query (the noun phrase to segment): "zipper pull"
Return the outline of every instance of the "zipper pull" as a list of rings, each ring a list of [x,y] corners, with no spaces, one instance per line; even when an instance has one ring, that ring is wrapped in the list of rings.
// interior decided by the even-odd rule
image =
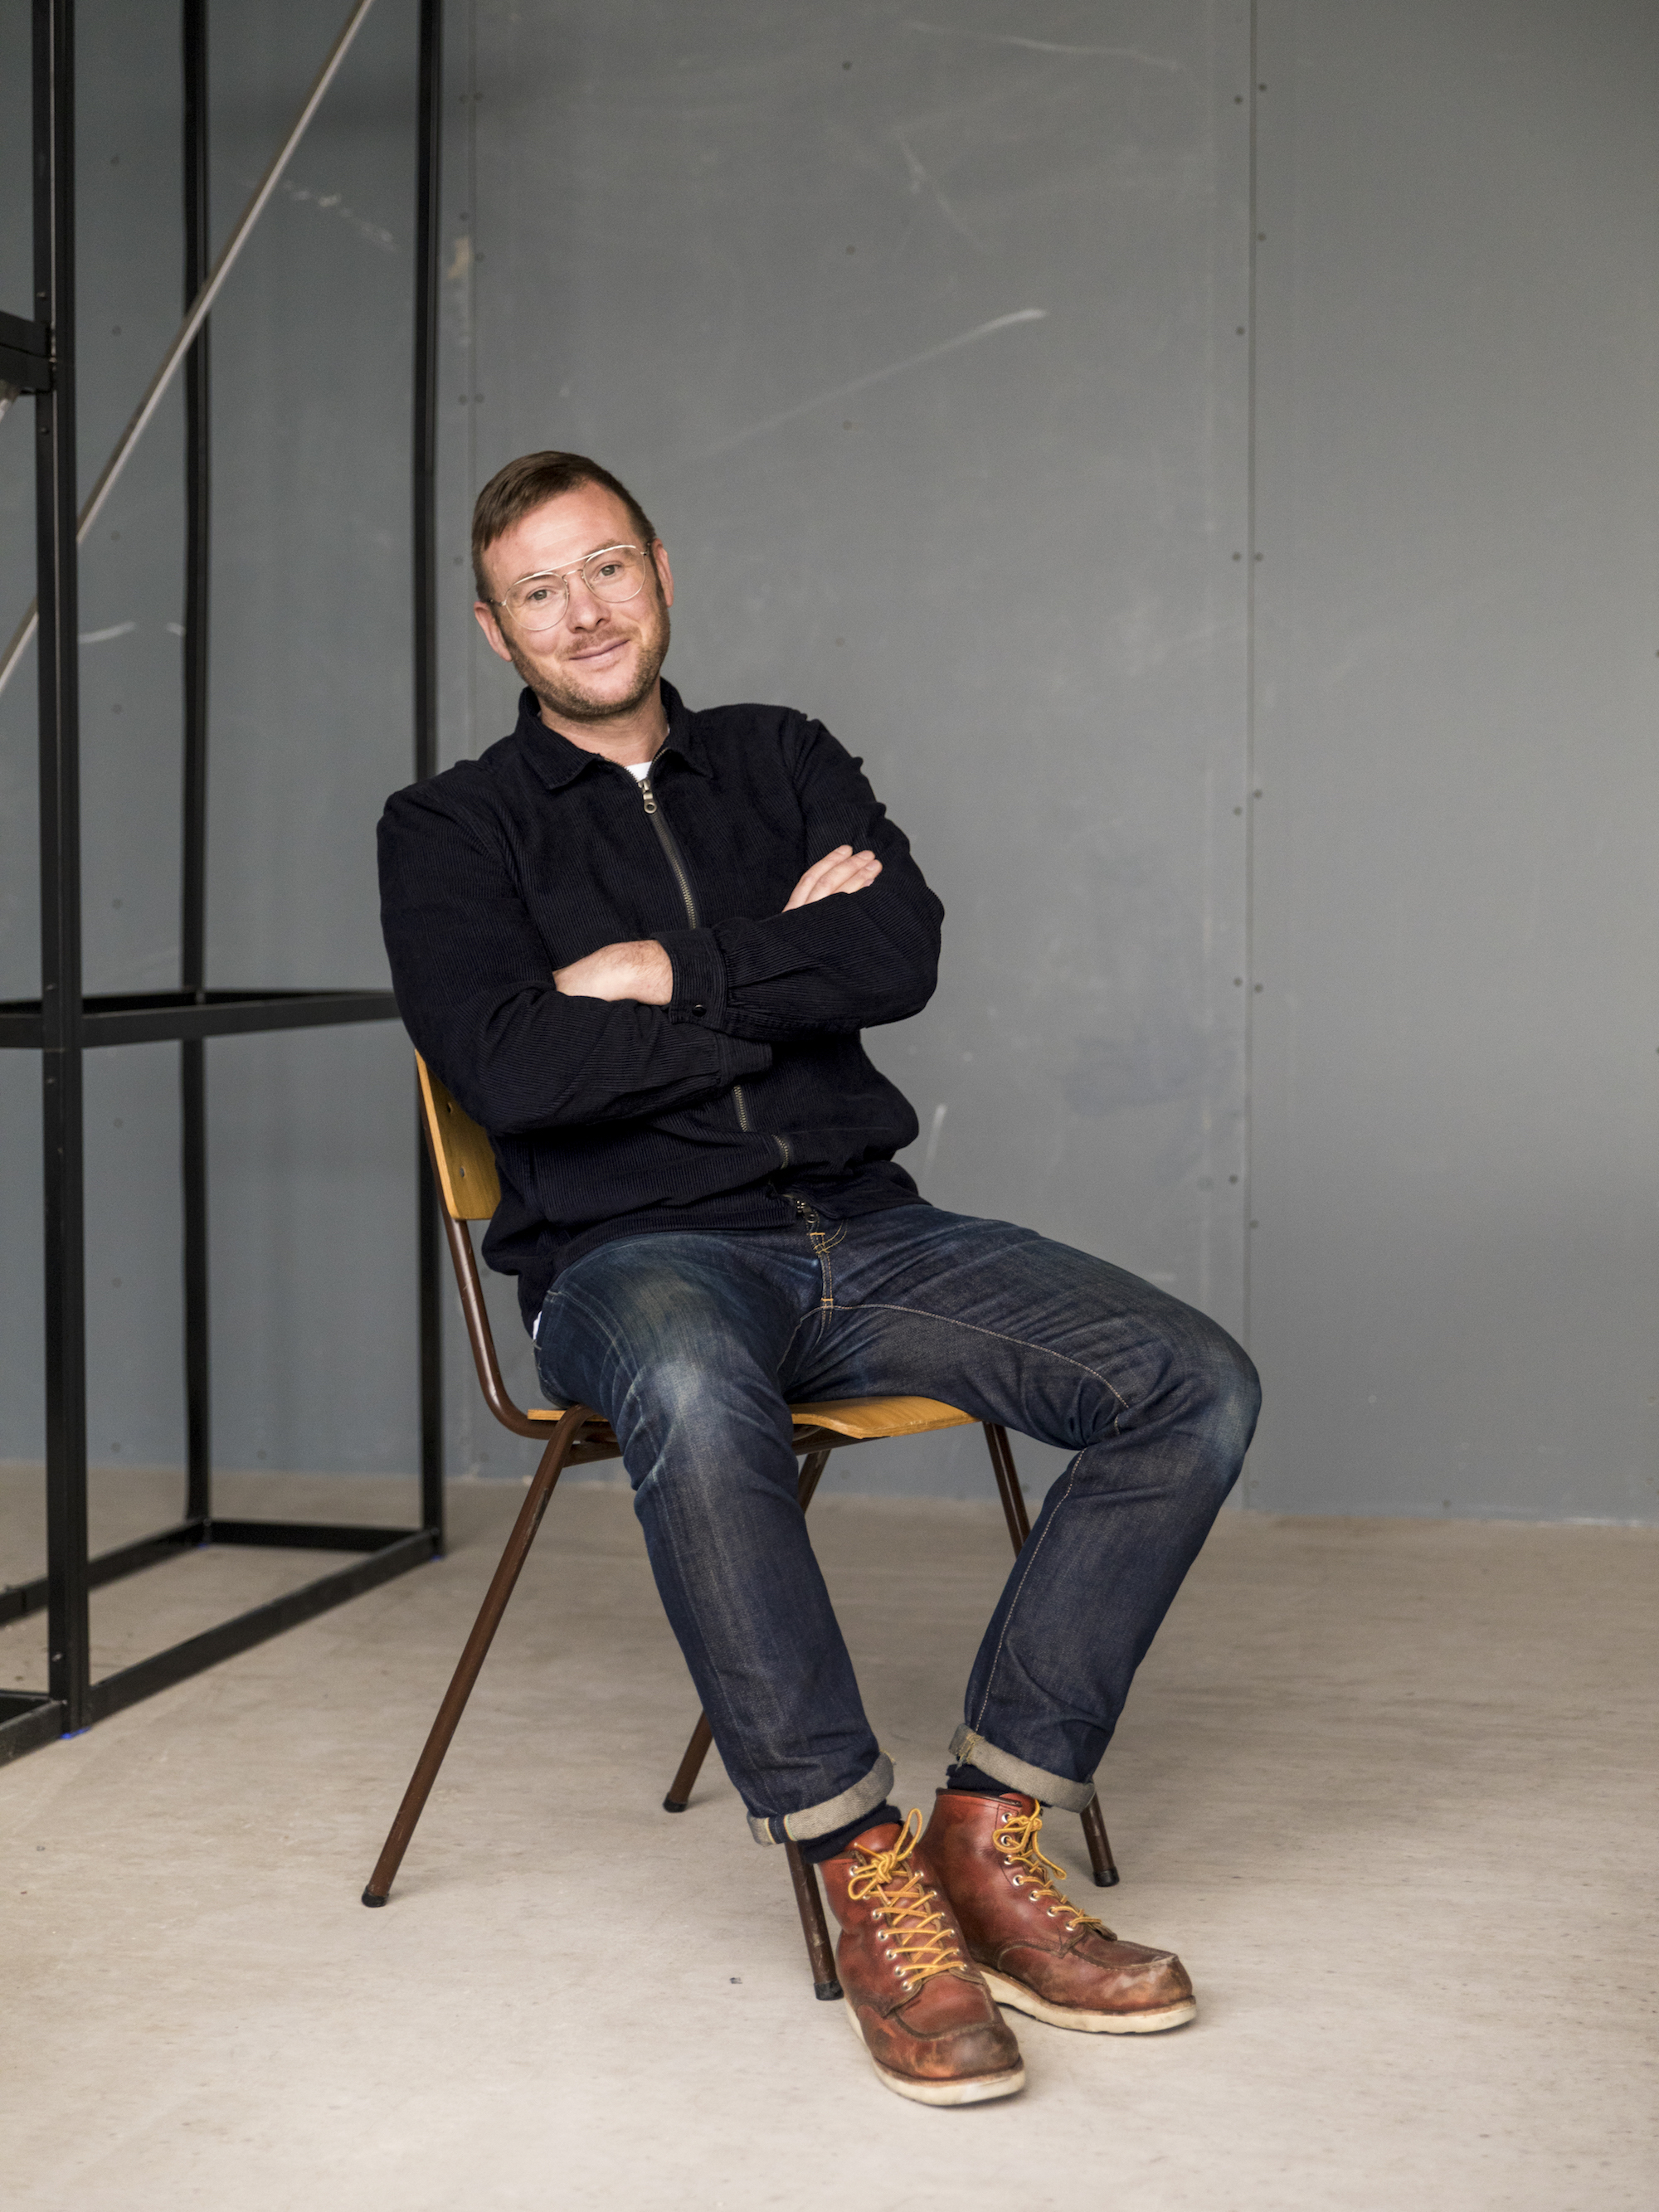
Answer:
[[[654,816],[658,811],[657,805],[648,779],[641,780],[639,787],[645,811],[650,816]]]
[[[816,1210],[805,1201],[799,1197],[794,1197],[793,1202],[797,1214],[816,1230],[819,1222],[819,1217]]]

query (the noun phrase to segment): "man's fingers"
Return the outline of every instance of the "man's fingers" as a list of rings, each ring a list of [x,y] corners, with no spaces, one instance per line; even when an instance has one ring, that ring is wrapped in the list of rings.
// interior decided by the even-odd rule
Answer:
[[[805,871],[796,889],[809,897],[828,873],[842,863],[852,852],[850,846],[843,844],[827,854]]]
[[[881,863],[868,851],[853,854],[843,848],[815,866],[797,886],[784,910],[787,912],[837,893],[854,892],[866,887],[881,873]]]
[[[880,872],[881,864],[872,856],[860,855],[842,863],[822,879],[812,895],[812,903],[831,895],[853,893],[868,886]]]
[[[811,896],[811,902],[836,893],[849,893],[866,887],[881,872],[881,863],[872,854],[866,853],[848,856],[824,872]]]
[[[789,911],[808,903],[816,894],[817,887],[823,873],[852,852],[850,847],[842,845],[816,862],[805,871],[793,890],[783,911]]]

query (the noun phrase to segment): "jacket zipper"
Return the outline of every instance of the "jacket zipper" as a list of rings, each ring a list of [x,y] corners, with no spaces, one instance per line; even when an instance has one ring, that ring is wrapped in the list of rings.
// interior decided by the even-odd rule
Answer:
[[[647,774],[639,783],[644,810],[652,823],[679,889],[690,927],[701,927],[690,878],[673,835],[658,805]],[[751,1133],[745,1100],[741,1084],[733,1084],[732,1092],[740,1127],[745,1133]],[[783,1164],[788,1164],[788,1146],[781,1138],[772,1139],[781,1152]]]

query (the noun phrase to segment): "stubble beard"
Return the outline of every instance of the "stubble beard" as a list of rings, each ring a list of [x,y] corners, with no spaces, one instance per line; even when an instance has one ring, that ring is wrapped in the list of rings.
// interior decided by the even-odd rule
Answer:
[[[514,668],[540,703],[550,714],[586,724],[598,724],[632,714],[655,690],[671,639],[671,613],[659,594],[653,625],[641,635],[640,676],[632,690],[622,699],[600,699],[574,684],[562,684],[545,670],[529,663],[516,640],[503,631]]]

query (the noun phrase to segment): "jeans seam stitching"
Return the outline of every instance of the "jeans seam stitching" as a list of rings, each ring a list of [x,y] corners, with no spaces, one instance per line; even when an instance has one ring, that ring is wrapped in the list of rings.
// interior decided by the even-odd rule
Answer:
[[[924,1310],[874,1301],[857,1301],[858,1305],[872,1310],[888,1310],[915,1315],[983,1334],[1058,1359],[1091,1375],[1105,1387],[1122,1410],[1130,1410],[1130,1403],[1103,1374],[1080,1361],[1053,1349],[949,1316],[927,1313]]]
[[[815,1232],[813,1240],[821,1268],[822,1285],[819,1310],[833,1312],[835,1309],[833,1273],[830,1255],[847,1232],[845,1224],[834,1237],[825,1240]]]

